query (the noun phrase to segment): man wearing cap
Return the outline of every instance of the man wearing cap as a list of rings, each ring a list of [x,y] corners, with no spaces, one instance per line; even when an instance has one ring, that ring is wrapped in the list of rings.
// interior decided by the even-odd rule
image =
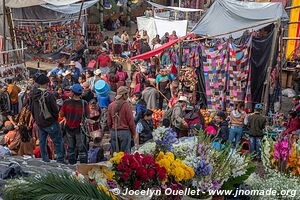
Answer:
[[[187,129],[188,125],[186,122],[184,118],[184,112],[186,109],[189,103],[188,98],[184,96],[181,96],[178,101],[178,102],[173,108],[172,114],[171,117],[171,125],[174,130],[175,131],[177,132],[177,136],[178,138],[186,136],[186,134],[184,130]]]
[[[261,112],[263,108],[262,104],[256,104],[255,107],[254,113],[248,117],[249,134],[250,138],[250,152],[253,156],[254,152],[255,149],[256,153],[256,156],[257,160],[260,160],[261,152],[261,141],[263,137],[263,130],[265,127],[266,123],[266,119],[261,113]]]
[[[71,72],[71,74],[73,79],[76,80],[76,84],[78,81],[77,82],[78,79],[80,74],[80,70],[74,66],[76,66],[76,65],[74,61],[71,61],[69,64],[69,69]]]
[[[43,74],[39,74],[36,78],[36,85],[32,90],[30,94],[30,110],[36,123],[38,127],[38,132],[40,143],[40,149],[42,158],[44,162],[50,162],[49,157],[46,148],[47,144],[47,140],[48,134],[52,140],[54,144],[57,157],[56,158],[57,162],[64,162],[64,156],[62,152],[63,142],[60,127],[58,120],[58,114],[59,112],[55,96],[47,90],[47,86],[49,82],[49,78]]]
[[[74,84],[71,88],[72,93],[71,95],[71,99],[66,100],[63,105],[60,112],[62,117],[65,117],[66,123],[65,127],[67,139],[68,147],[68,157],[69,163],[73,165],[77,163],[77,156],[79,157],[80,163],[87,163],[87,153],[88,149],[87,144],[87,133],[81,132],[81,126],[85,119],[89,117],[89,112],[88,103],[80,98],[83,91],[82,85],[78,84]],[[79,155],[75,154],[79,151]]]
[[[97,59],[98,63],[97,61],[97,66],[103,74],[107,74],[109,72],[109,68],[111,65],[111,59],[109,55],[107,53],[107,49],[103,48],[101,49],[101,53],[98,57]]]
[[[97,81],[100,80],[101,80],[101,71],[102,70],[98,69],[94,71],[94,76],[90,78],[88,84],[89,82],[90,88],[93,92],[94,91],[94,87]]]
[[[111,138],[112,152],[126,152],[130,153],[131,145],[131,137],[133,137],[137,145],[138,145],[136,130],[133,114],[130,106],[127,100],[129,96],[129,91],[127,87],[121,86],[117,91],[117,95],[114,102],[109,105],[108,110],[108,126],[110,130]]]

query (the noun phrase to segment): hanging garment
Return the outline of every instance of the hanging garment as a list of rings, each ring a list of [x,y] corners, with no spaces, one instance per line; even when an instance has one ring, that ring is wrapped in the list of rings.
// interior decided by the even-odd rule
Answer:
[[[207,101],[207,106],[209,110],[216,110],[224,108],[225,100],[225,89],[227,69],[226,68],[228,60],[227,57],[227,43],[221,43],[212,47],[201,44],[202,56],[205,56],[206,59],[203,60],[203,70],[204,72]]]
[[[238,101],[242,101],[246,104],[251,103],[251,78],[249,62],[249,50],[251,39],[251,37],[249,37],[243,45],[239,46],[233,43],[229,43],[228,47],[229,55],[229,62],[227,63],[228,71],[228,81],[226,85],[227,86],[226,93],[226,107],[234,107],[234,102]]]

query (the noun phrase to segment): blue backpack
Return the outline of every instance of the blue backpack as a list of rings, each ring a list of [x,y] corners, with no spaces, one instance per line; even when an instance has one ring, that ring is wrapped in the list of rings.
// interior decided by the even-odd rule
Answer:
[[[88,163],[97,163],[97,156],[100,149],[100,147],[96,147],[98,148],[90,148],[88,152]]]

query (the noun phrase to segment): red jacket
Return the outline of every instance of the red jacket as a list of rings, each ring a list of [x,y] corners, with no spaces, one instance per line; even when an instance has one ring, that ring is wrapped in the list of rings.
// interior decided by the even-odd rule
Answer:
[[[284,134],[293,134],[291,133],[297,130],[300,129],[300,121],[298,117],[297,117],[293,119],[291,119],[288,123],[287,128],[284,132]]]

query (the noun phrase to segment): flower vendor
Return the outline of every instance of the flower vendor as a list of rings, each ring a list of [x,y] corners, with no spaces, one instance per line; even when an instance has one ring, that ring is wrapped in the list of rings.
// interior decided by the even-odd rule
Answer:
[[[300,129],[300,121],[298,116],[297,115],[296,111],[290,110],[292,111],[289,111],[288,117],[289,121],[288,119],[287,129],[282,133],[287,134],[291,134],[295,131],[299,129]]]
[[[139,144],[143,144],[152,139],[153,138],[152,134],[153,128],[152,116],[153,112],[154,111],[148,110],[147,111],[143,113],[143,118],[139,120],[136,127],[136,131],[139,136]]]

